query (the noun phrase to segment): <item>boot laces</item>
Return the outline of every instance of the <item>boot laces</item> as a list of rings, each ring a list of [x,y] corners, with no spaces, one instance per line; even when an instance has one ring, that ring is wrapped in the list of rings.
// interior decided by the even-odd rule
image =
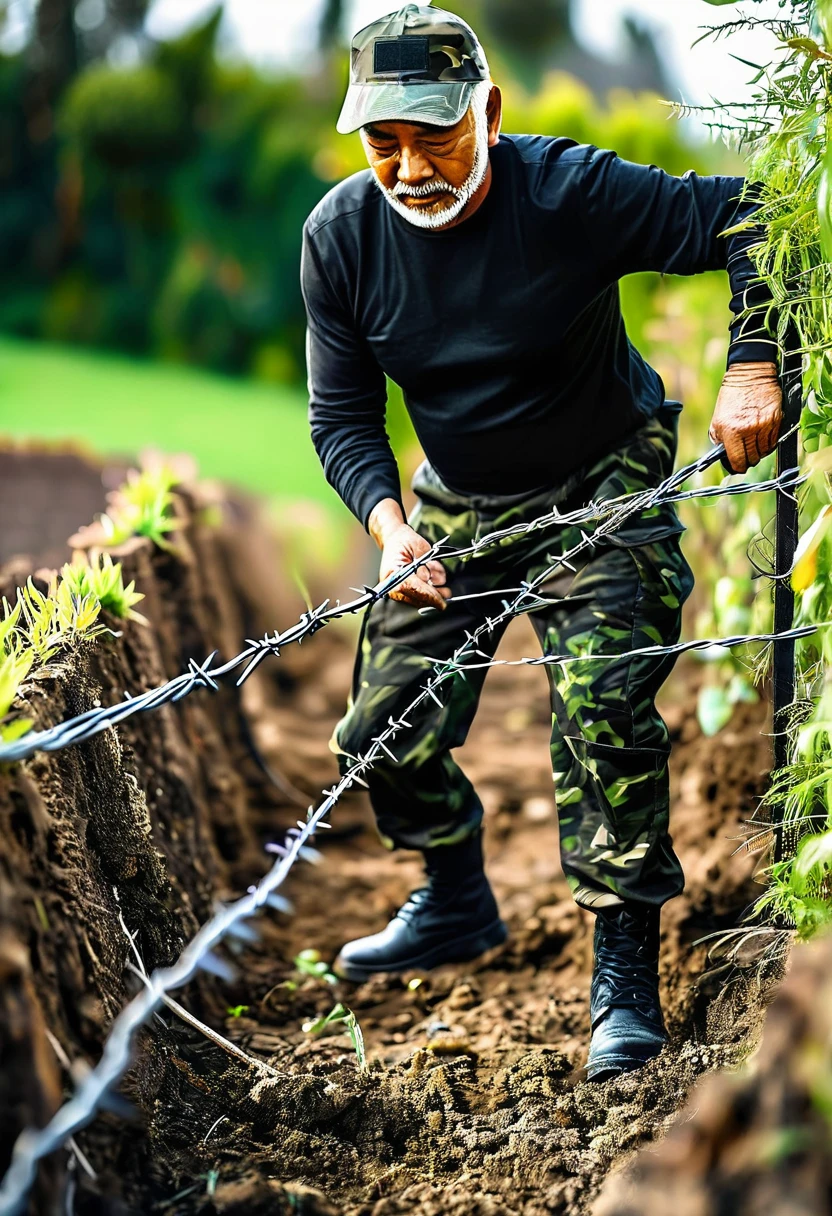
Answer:
[[[416,916],[424,910],[431,894],[431,888],[426,886],[414,890],[405,902],[395,914],[394,919],[398,919],[406,923],[411,923]]]
[[[406,923],[411,923],[416,917],[432,908],[439,910],[448,903],[453,901],[459,893],[459,884],[453,885],[443,881],[432,874],[428,872],[428,883],[412,892],[406,901],[396,913],[395,917]]]
[[[630,1007],[657,1022],[661,1021],[658,993],[657,961],[645,940],[645,928],[637,923],[629,923],[622,918],[617,927],[607,926],[596,938],[593,996],[602,998],[605,1009],[615,1007]]]

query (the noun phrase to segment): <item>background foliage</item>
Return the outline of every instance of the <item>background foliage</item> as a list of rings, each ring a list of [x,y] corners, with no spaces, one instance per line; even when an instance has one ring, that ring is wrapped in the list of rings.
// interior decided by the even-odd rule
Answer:
[[[303,381],[303,313],[298,281],[301,226],[307,214],[334,182],[365,165],[360,140],[333,132],[346,76],[342,4],[332,1],[324,9],[319,54],[279,79],[224,61],[217,54],[218,9],[202,24],[176,40],[156,44],[142,34],[143,0],[108,0],[97,26],[86,19],[90,0],[40,0],[32,45],[0,62],[0,122],[6,153],[0,160],[0,397],[2,429],[17,436],[80,437],[99,450],[131,453],[146,444],[195,453],[206,475],[226,477],[280,498],[282,518],[299,519],[289,500],[316,499],[344,530],[353,525],[320,474],[308,436]],[[574,43],[565,0],[458,0],[455,7],[484,33],[494,75],[505,91],[505,130],[558,134],[616,149],[622,156],[674,172],[742,172],[742,159],[718,142],[696,142],[652,92],[606,85],[664,86],[659,53],[634,27],[627,64],[600,64]],[[679,459],[686,462],[707,447],[707,426],[724,367],[729,319],[727,277],[721,272],[685,280],[646,274],[623,281],[622,295],[630,336],[664,377],[667,395],[685,402]],[[745,548],[771,515],[771,502],[734,498],[686,512],[687,552],[697,577],[698,634],[765,626],[771,599],[756,593]],[[748,656],[713,655],[699,708],[702,725],[712,733],[728,721],[735,701],[756,696]],[[405,480],[419,453],[398,391],[391,385],[389,424]],[[326,530],[326,517],[312,514],[301,525],[306,536]],[[135,55],[125,57],[119,49],[131,38]]]

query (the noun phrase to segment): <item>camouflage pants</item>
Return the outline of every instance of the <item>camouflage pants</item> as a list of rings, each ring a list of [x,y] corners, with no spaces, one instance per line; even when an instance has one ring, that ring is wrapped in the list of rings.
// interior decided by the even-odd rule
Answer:
[[[669,837],[668,730],[653,701],[676,656],[652,656],[547,665],[553,718],[551,752],[563,868],[577,902],[588,908],[634,900],[658,906],[682,890],[684,878]],[[544,585],[540,593],[558,600],[529,614],[544,653],[613,655],[636,648],[679,641],[681,606],[693,588],[692,572],[680,548],[681,521],[670,503],[637,515],[574,561],[575,571],[561,567]],[[475,714],[486,672],[483,668],[455,677],[441,687],[442,708],[428,698],[392,744],[399,763],[383,760],[367,776],[380,834],[389,847],[423,848],[456,842],[477,829],[484,812],[475,790],[451,754],[464,741]],[[348,709],[336,728],[331,745],[344,773],[356,755],[410,703],[432,673],[431,658],[448,658],[490,611],[499,610],[500,598],[454,602],[445,611],[426,614],[388,598],[376,603],[364,618]],[[479,535],[544,514],[556,501],[561,511],[657,485],[673,471],[679,403],[667,401],[656,416],[597,461],[580,469],[567,485],[519,501],[452,494],[425,462],[412,482],[420,500],[409,521],[429,542],[449,534],[451,545],[461,547]],[[469,559],[447,560],[448,582],[455,596],[517,586],[548,568],[548,556],[561,553],[582,539],[576,526],[560,526],[514,540]],[[479,639],[479,648],[493,654],[506,626],[499,626]]]

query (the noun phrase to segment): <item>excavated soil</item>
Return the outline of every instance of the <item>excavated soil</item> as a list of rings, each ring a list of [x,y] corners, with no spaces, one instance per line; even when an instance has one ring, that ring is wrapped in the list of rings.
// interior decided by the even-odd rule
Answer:
[[[235,1060],[166,1011],[148,1027],[124,1090],[136,1108],[133,1124],[106,1112],[77,1140],[98,1175],[94,1183],[59,1154],[44,1171],[31,1210],[41,1216],[65,1210],[69,1178],[75,1213],[246,1214],[296,1212],[383,1216],[407,1212],[486,1216],[588,1213],[608,1174],[635,1150],[662,1135],[701,1074],[740,1062],[755,1045],[769,991],[757,971],[717,970],[704,976],[706,948],[699,939],[734,924],[756,894],[754,858],[736,850],[768,776],[767,705],[741,705],[717,739],[703,739],[695,720],[695,697],[701,666],[681,660],[660,701],[674,740],[672,830],[687,876],[687,892],[665,909],[661,977],[672,1042],[660,1058],[636,1074],[600,1086],[584,1082],[581,1069],[587,1046],[591,918],[573,905],[560,869],[547,743],[549,724],[545,676],[541,668],[498,668],[490,674],[478,720],[460,757],[486,804],[487,867],[511,935],[508,944],[473,964],[350,986],[299,972],[292,960],[305,949],[330,959],[344,940],[378,929],[421,877],[414,854],[387,854],[376,841],[364,796],[347,799],[319,841],[323,860],[300,868],[289,883],[295,914],[264,917],[260,942],[239,955],[234,984],[200,979],[180,999],[277,1076]],[[265,666],[243,694],[198,692],[180,706],[142,717],[70,752],[39,757],[0,776],[0,964],[5,984],[0,1008],[1,1142],[8,1145],[22,1123],[45,1121],[68,1083],[51,1039],[70,1060],[96,1062],[107,1025],[134,987],[118,911],[138,937],[148,967],[169,961],[217,896],[241,890],[267,868],[260,844],[279,835],[337,774],[327,743],[350,680],[353,639],[350,627],[338,624]],[[28,695],[39,725],[156,682],[214,648],[231,655],[245,635],[295,619],[299,607],[276,575],[279,558],[248,504],[223,500],[221,527],[195,490],[179,498],[184,526],[178,555],[159,553],[142,541],[123,555],[128,573],[145,593],[152,630],[135,625],[52,666]],[[347,1034],[307,1034],[302,1025],[328,1013],[338,1000],[352,1008],[363,1032],[369,1066],[362,1072]],[[535,652],[529,623],[519,621],[505,639],[503,656]],[[19,560],[1,576],[4,589],[26,572]]]
[[[595,1216],[662,1216],[671,1210],[677,1216],[761,1216],[764,1212],[796,1216],[824,1216],[832,1210],[832,1122],[829,1117],[832,1088],[832,939],[828,937],[795,950],[789,972],[766,1019],[763,1037],[753,1066],[740,1075],[715,1074],[702,1079],[675,1120],[666,1140],[654,1150],[638,1154],[634,1161],[610,1179],[595,1210]]]
[[[141,1080],[142,1105],[149,1110],[153,1158],[186,1167],[175,1186],[219,1172],[214,1198],[196,1192],[170,1209],[179,1213],[274,1211],[281,1184],[290,1179],[320,1193],[306,1210],[377,1216],[400,1213],[585,1213],[609,1170],[626,1154],[662,1132],[702,1071],[739,1062],[755,1041],[765,997],[756,981],[697,985],[706,957],[697,939],[734,923],[754,894],[753,858],[733,853],[765,779],[767,748],[762,707],[743,707],[718,742],[702,739],[691,713],[696,670],[690,667],[667,692],[665,713],[677,740],[674,769],[674,832],[688,878],[687,892],[666,911],[663,952],[664,1001],[674,1041],[661,1058],[639,1074],[600,1086],[583,1083],[581,1068],[587,1045],[591,918],[573,905],[560,870],[547,755],[546,689],[539,670],[496,669],[462,761],[486,797],[489,872],[512,935],[508,945],[471,965],[448,967],[423,977],[377,978],[359,987],[303,977],[290,962],[301,950],[313,948],[329,959],[346,938],[378,929],[420,877],[413,855],[383,853],[370,832],[366,809],[357,802],[334,821],[345,838],[322,841],[324,861],[299,873],[291,885],[296,915],[267,927],[261,948],[247,954],[230,998],[225,1034],[288,1076],[258,1083],[235,1066],[190,1078],[178,1062],[156,1057],[157,1071]],[[361,1076],[347,1035],[304,1035],[302,1023],[327,1013],[338,999],[350,1005],[364,1033],[370,1068]],[[306,726],[305,766],[292,772],[292,781],[308,787],[313,773],[331,777],[324,755],[314,756],[310,738],[324,739],[337,706],[320,704],[321,734]],[[297,709],[286,706],[276,723],[288,743],[297,724]],[[525,630],[517,630],[508,650],[525,651]]]

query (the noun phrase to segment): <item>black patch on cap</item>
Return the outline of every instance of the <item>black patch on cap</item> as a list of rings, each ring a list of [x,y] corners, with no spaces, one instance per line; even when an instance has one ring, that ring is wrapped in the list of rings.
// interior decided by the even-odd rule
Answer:
[[[430,68],[430,41],[427,36],[404,35],[397,37],[385,37],[377,38],[374,43],[374,74],[421,72],[428,73]]]

